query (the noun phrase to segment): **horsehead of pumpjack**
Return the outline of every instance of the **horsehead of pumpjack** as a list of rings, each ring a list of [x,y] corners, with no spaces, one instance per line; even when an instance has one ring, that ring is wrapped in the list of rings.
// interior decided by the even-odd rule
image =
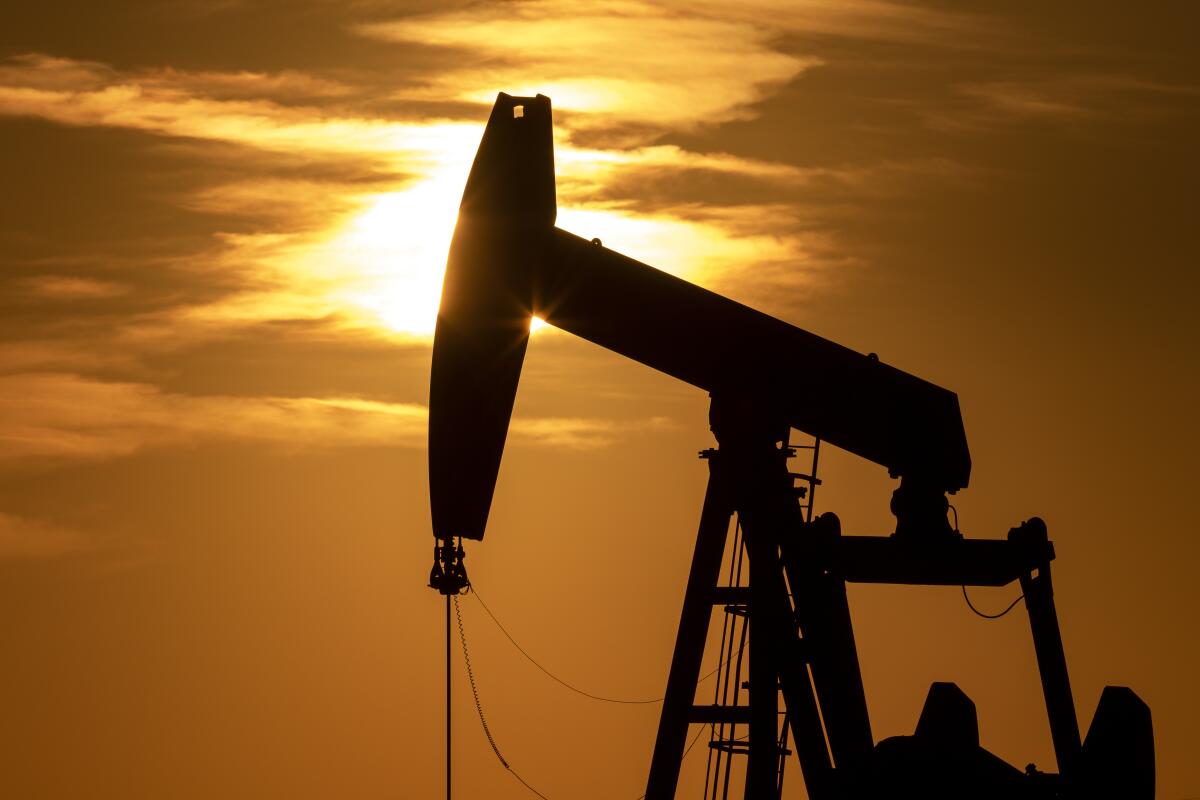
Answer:
[[[886,467],[901,483],[891,500],[900,537],[953,537],[946,518],[946,494],[967,486],[971,461],[955,394],[856,352],[555,227],[556,207],[550,98],[516,97],[501,93],[495,102],[467,182],[449,255],[434,342],[429,415],[429,472],[433,533],[440,541],[483,538],[528,340],[532,316],[710,392],[714,399],[714,433],[723,439],[718,417],[737,417],[733,409],[794,427]]]

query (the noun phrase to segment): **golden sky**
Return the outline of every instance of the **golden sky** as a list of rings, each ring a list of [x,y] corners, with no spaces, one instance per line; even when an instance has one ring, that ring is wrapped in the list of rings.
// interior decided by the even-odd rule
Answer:
[[[1188,3],[899,3],[888,0],[438,3],[394,0],[26,3],[0,26],[0,304],[0,597],[3,794],[24,797],[426,797],[441,791],[442,605],[425,584],[431,558],[424,451],[429,352],[444,260],[464,180],[495,93],[548,93],[555,105],[559,225],[959,392],[975,466],[971,487],[954,499],[967,535],[993,538],[1036,513],[1057,541],[1056,598],[1083,728],[1104,684],[1132,685],[1155,713],[1160,798],[1200,796],[1196,544],[1197,365],[1195,187],[1200,184],[1200,76]],[[710,445],[704,395],[548,328],[532,340],[487,541],[469,549],[470,574],[512,634],[566,679],[599,693],[656,696],[664,685],[706,473],[694,452]],[[876,737],[911,732],[930,680],[956,680],[978,704],[983,744],[1016,765],[1054,766],[1024,614],[988,624],[967,612],[956,590],[858,589],[851,598]],[[636,797],[643,789],[658,710],[590,705],[552,683],[521,660],[468,597],[463,606],[491,724],[508,759],[551,797]],[[818,510],[836,510],[849,534],[891,531],[887,474],[846,454],[827,453]],[[456,719],[461,797],[528,797],[491,757],[460,679]],[[977,604],[1003,607],[1013,588],[978,592]],[[804,796],[794,768],[787,797]]]

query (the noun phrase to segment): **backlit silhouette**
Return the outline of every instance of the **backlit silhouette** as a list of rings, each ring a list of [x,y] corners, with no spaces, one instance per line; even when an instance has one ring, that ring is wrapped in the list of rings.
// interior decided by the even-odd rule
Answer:
[[[711,470],[646,792],[650,800],[674,797],[689,723],[712,724],[714,750],[746,758],[744,797],[778,797],[788,754],[796,754],[810,798],[860,797],[1153,797],[1153,747],[1149,710],[1129,689],[1106,689],[1086,740],[1081,741],[1053,597],[1049,562],[1056,556],[1043,521],[1034,517],[1011,530],[1006,539],[965,539],[947,519],[947,495],[967,487],[971,461],[955,394],[860,354],[554,227],[556,207],[549,98],[499,95],[466,186],[447,271],[434,347],[429,420],[430,485],[436,550],[431,585],[449,597],[467,586],[460,539],[483,539],[533,316],[711,393],[710,425],[720,447],[703,453]],[[1029,617],[1058,769],[1014,768],[980,747],[974,703],[953,684],[934,683],[913,734],[874,743],[846,596],[846,582],[1001,586],[1019,580]],[[793,428],[886,467],[900,482],[890,501],[897,525],[892,537],[843,536],[835,514],[810,515],[815,476],[790,472]],[[715,606],[736,617],[748,633],[748,702],[739,702],[739,692],[712,705],[695,704],[706,633]],[[722,584],[718,575],[730,539],[748,557],[749,581]]]

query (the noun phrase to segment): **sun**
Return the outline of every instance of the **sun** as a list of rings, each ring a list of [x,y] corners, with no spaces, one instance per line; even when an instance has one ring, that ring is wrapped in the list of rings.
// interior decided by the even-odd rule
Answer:
[[[375,320],[376,324],[392,332],[420,336],[433,335],[447,256],[453,234],[462,180],[432,176],[399,191],[371,197],[364,210],[353,217],[338,238],[338,248],[356,274],[346,275],[345,299]]]
[[[434,333],[446,260],[456,221],[459,185],[455,186],[449,180],[430,178],[405,190],[373,197],[363,211],[353,217],[336,239],[338,251],[351,267],[343,293],[346,299],[390,332],[427,338]],[[541,317],[530,316],[529,333],[535,334],[549,326]]]

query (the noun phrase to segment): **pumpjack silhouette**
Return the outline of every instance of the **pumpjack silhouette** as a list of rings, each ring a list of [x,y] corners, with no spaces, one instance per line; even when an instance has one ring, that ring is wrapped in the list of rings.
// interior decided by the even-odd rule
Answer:
[[[674,798],[689,724],[709,723],[714,731],[748,730],[746,736],[713,736],[708,747],[745,758],[744,798],[778,798],[793,748],[809,797],[820,800],[892,797],[935,798],[1153,798],[1154,754],[1150,709],[1128,688],[1106,687],[1086,737],[1081,739],[1053,597],[1050,565],[1056,554],[1044,523],[1036,517],[1015,526],[1004,539],[966,539],[948,522],[948,495],[968,486],[971,462],[956,394],[863,355],[555,227],[556,207],[550,99],[498,95],[465,188],[448,263],[434,343],[429,416],[429,470],[435,556],[431,585],[447,596],[466,586],[462,541],[483,539],[533,316],[711,393],[710,426],[719,446],[703,452],[710,473],[646,790],[647,800]],[[846,594],[846,582],[1002,587],[1015,580],[1024,593],[1058,771],[1017,770],[980,746],[974,703],[953,683],[933,683],[913,735],[873,740]],[[889,503],[897,524],[892,536],[843,536],[835,514],[811,514],[815,477],[789,471],[791,428],[886,467],[899,484]],[[696,693],[707,630],[715,607],[741,619],[748,634],[748,691],[697,705]],[[719,576],[730,540],[748,562],[748,581],[732,586]]]

